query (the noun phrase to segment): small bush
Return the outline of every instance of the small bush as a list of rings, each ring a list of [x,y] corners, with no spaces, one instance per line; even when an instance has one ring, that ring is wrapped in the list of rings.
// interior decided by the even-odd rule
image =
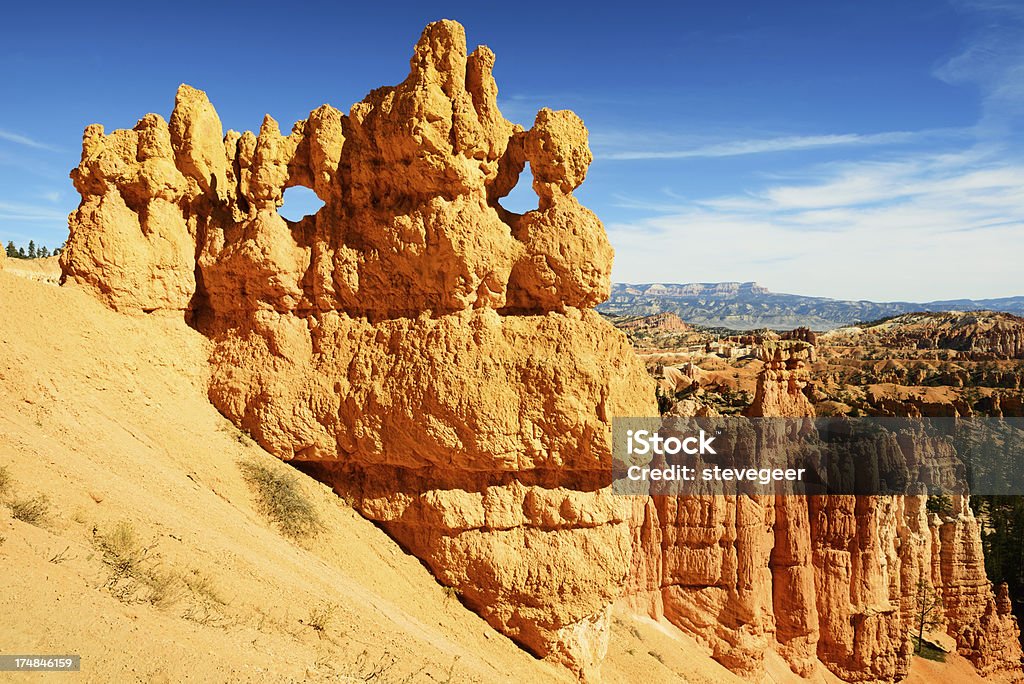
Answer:
[[[243,461],[238,464],[244,478],[255,493],[257,506],[261,513],[277,526],[284,535],[296,539],[313,536],[322,531],[323,527],[318,514],[313,504],[303,492],[300,481],[294,474],[287,471],[284,466],[273,468],[255,461]]]
[[[155,606],[162,607],[172,605],[181,599],[185,589],[180,575],[173,570],[163,568],[161,564],[149,569],[143,578],[143,583],[148,589],[147,601]]]
[[[202,573],[198,570],[193,569],[190,573],[187,573],[182,576],[182,581],[190,592],[199,600],[205,603],[214,604],[223,606],[228,603],[221,595],[210,578]]]
[[[159,607],[173,604],[181,598],[185,585],[177,572],[164,567],[157,554],[153,553],[154,545],[146,546],[141,542],[130,523],[121,521],[108,533],[98,537],[97,545],[103,555],[103,562],[111,569],[106,585],[113,595],[124,602],[145,601]]]
[[[311,610],[307,625],[320,634],[326,633],[334,619],[334,615],[337,610],[337,605],[330,603],[322,603]]]
[[[13,500],[8,503],[11,513],[14,518],[33,525],[40,526],[48,519],[50,512],[50,508],[49,499],[44,495],[40,495],[30,499],[23,499]]]
[[[182,614],[184,619],[200,624],[223,628],[232,624],[232,619],[225,614],[224,609],[228,603],[222,596],[211,578],[196,568],[182,574],[181,579],[190,594],[188,604]]]
[[[117,575],[128,577],[139,575],[149,554],[150,548],[142,546],[131,524],[127,522],[120,522],[108,533],[98,537],[97,545],[103,555],[103,560]]]
[[[0,500],[5,500],[9,494],[12,483],[12,478],[10,474],[8,466],[0,466]]]

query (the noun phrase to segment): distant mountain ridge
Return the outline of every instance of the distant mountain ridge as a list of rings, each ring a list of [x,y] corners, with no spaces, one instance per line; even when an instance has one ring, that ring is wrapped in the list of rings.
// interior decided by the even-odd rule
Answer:
[[[673,313],[689,324],[745,330],[764,328],[787,329],[804,326],[817,330],[826,330],[907,313],[988,310],[1024,315],[1024,296],[977,300],[963,299],[926,302],[875,302],[867,300],[844,300],[773,292],[755,282],[723,282],[719,283],[691,283],[613,284],[610,299],[597,307],[600,312],[621,315],[647,315],[661,313]]]

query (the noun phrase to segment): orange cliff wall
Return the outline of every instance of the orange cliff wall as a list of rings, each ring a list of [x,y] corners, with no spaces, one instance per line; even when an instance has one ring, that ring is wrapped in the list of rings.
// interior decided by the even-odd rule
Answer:
[[[719,661],[754,679],[762,672],[765,652],[772,649],[783,655],[794,672],[808,677],[820,663],[845,681],[890,682],[905,678],[909,670],[921,582],[943,600],[943,626],[980,674],[1015,682],[1022,678],[1019,633],[1004,586],[997,597],[985,575],[979,526],[964,498],[958,499],[955,512],[943,520],[926,512],[924,496],[814,496],[736,497],[712,496],[656,497],[638,505],[640,523],[635,534],[631,591],[624,601],[634,609],[667,619],[705,644]],[[765,343],[760,351],[765,363],[748,416],[812,417],[813,408],[803,393],[815,348],[804,341]],[[769,448],[785,436],[767,433],[764,447]],[[787,429],[808,429],[796,420]]]

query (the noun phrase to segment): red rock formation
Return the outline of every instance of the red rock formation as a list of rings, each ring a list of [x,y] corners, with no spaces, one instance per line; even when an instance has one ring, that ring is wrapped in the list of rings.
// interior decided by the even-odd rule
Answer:
[[[956,640],[958,652],[968,658],[984,677],[1012,671],[1019,675],[1021,652],[1019,641],[1020,631],[1011,611],[1006,585],[1002,586],[998,594],[994,594],[992,585],[985,575],[979,524],[967,503],[966,497],[958,497],[954,504],[954,514],[941,521],[936,518],[932,524],[937,530],[932,550],[932,558],[937,588],[942,600],[948,633]]]
[[[941,521],[925,512],[926,496],[804,496],[747,497],[700,495],[683,497],[661,496],[637,509],[629,606],[657,617],[664,617],[705,644],[718,660],[737,672],[757,678],[766,650],[781,653],[795,673],[809,677],[820,663],[843,680],[854,682],[901,681],[909,673],[921,588],[945,602],[941,621],[961,652],[984,674],[1017,679],[1021,677],[1019,634],[1006,597],[998,601],[985,575],[978,526],[964,500],[956,517]],[[767,343],[759,354],[766,361],[748,415],[810,419],[814,412],[803,391],[813,350],[804,342]],[[877,446],[912,468],[951,456],[948,444],[939,440],[893,438]],[[808,419],[764,424],[760,446],[767,451],[791,441],[786,431],[814,430]],[[920,481],[940,485],[929,474],[919,470]]]
[[[806,370],[808,364],[814,361],[814,347],[804,342],[790,342],[767,342],[758,347],[757,355],[764,363],[764,369],[758,381],[754,400],[745,413],[752,417],[799,417],[813,415],[813,408],[803,393],[808,377]]]
[[[693,329],[674,313],[661,313],[618,322],[615,326],[622,330],[631,331],[680,332],[689,332]]]
[[[780,339],[785,340],[793,340],[802,341],[812,345],[816,344],[817,336],[812,330],[806,327],[799,327],[789,331],[785,332],[781,334]]]
[[[1024,319],[1011,314],[979,311],[975,312],[924,313],[906,314],[864,329],[864,334],[874,338],[886,346],[928,349],[945,349],[963,352],[973,358],[1012,359],[1024,358]]]

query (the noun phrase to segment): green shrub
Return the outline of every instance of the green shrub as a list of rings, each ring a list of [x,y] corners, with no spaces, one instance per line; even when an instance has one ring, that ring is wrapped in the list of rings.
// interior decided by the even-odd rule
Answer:
[[[44,495],[39,495],[33,498],[12,500],[8,503],[11,513],[14,518],[33,525],[39,526],[46,522],[50,514],[50,506],[49,499]]]
[[[324,529],[315,507],[303,491],[301,483],[294,473],[288,471],[286,466],[280,464],[277,468],[255,461],[244,461],[239,463],[243,477],[254,492],[258,509],[272,522],[276,524],[282,533],[290,538],[297,539],[314,536]]]

